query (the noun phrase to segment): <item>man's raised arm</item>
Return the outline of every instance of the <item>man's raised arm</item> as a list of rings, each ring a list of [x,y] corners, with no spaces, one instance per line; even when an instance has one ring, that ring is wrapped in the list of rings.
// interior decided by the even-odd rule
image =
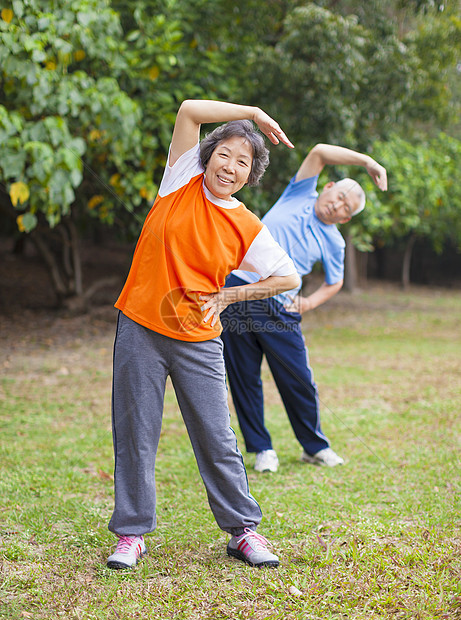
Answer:
[[[323,169],[325,165],[350,165],[361,166],[365,168],[379,189],[384,191],[387,190],[387,174],[385,168],[375,161],[371,156],[357,152],[347,148],[339,146],[326,144],[317,144],[308,154],[301,165],[296,175],[296,181],[318,175]]]

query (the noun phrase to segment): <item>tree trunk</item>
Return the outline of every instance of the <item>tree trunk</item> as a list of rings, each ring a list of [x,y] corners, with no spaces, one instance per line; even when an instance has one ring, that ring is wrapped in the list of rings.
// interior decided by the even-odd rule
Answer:
[[[410,270],[412,254],[415,242],[416,242],[416,235],[411,235],[408,240],[406,245],[403,259],[401,280],[402,288],[407,289],[410,283]]]
[[[40,225],[29,234],[20,235],[14,247],[14,252],[21,252],[27,239],[33,242],[39,255],[47,267],[53,289],[57,299],[57,306],[76,314],[84,313],[89,309],[93,296],[104,288],[121,284],[121,278],[117,276],[103,278],[94,282],[85,291],[83,285],[82,261],[80,251],[80,245],[77,228],[71,218],[64,218],[55,229],[51,229],[46,225]],[[17,214],[5,192],[5,199],[0,191],[0,212],[11,220],[16,222]]]
[[[357,268],[356,251],[354,246],[352,242],[352,236],[349,232],[346,236],[345,270],[344,283],[344,289],[350,292],[354,292],[357,288],[357,284],[358,280],[357,275]]]
[[[46,242],[44,237],[37,228],[31,234],[31,238],[34,243],[39,254],[42,258],[48,268],[54,290],[58,299],[59,304],[68,292],[68,288],[65,277],[63,277],[55,256]]]
[[[36,229],[29,235],[36,247],[39,254],[47,266],[53,288],[57,298],[58,307],[65,309],[73,314],[81,314],[87,312],[90,306],[92,297],[101,289],[118,283],[121,278],[115,277],[103,278],[95,282],[85,291],[83,285],[82,262],[80,251],[80,247],[77,229],[72,221],[66,220],[60,223],[58,227],[53,230],[46,229],[42,230]]]
[[[366,287],[368,276],[368,266],[369,252],[363,252],[356,250],[356,255],[361,259],[358,261],[360,266],[358,270],[359,274],[359,279],[361,284]]]
[[[67,225],[70,235],[70,242],[74,280],[74,289],[77,296],[83,295],[82,263],[81,261],[79,241],[77,230],[74,223],[70,220],[67,220]]]

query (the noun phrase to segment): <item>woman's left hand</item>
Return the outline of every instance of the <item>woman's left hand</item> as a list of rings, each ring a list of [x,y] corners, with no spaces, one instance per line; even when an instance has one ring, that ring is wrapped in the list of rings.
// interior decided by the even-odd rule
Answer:
[[[205,301],[205,302],[201,309],[205,314],[203,322],[208,322],[211,318],[211,328],[215,325],[219,319],[220,314],[231,302],[231,300],[226,300],[225,296],[221,290],[220,292],[209,294],[201,294],[198,299]]]
[[[253,118],[254,121],[258,126],[262,133],[266,135],[273,144],[278,144],[280,141],[290,148],[294,148],[294,146],[283,131],[277,122],[269,116],[269,115],[259,108],[256,108]]]

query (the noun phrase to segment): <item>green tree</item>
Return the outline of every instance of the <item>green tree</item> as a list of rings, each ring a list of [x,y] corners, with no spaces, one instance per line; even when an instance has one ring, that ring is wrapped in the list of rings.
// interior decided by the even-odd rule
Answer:
[[[382,9],[369,27],[362,24],[355,14],[341,15],[312,3],[289,10],[276,44],[271,46],[264,45],[252,52],[251,74],[256,76],[251,92],[254,101],[258,101],[281,121],[298,148],[291,161],[276,152],[277,168],[284,176],[293,171],[293,164],[299,162],[311,146],[317,142],[330,142],[364,150],[368,149],[376,139],[383,139],[396,132],[408,133],[420,129],[422,121],[430,119],[438,130],[450,123],[459,111],[459,101],[455,107],[444,77],[455,64],[460,51],[461,23],[456,17],[440,15],[401,37],[395,24],[383,21],[387,10]]]
[[[16,221],[19,230],[30,235],[48,266],[59,303],[83,307],[95,288],[84,290],[78,240],[80,229],[90,230],[97,225],[111,225],[115,222],[126,231],[136,231],[156,193],[177,108],[184,97],[214,97],[224,83],[215,51],[201,48],[191,32],[175,17],[169,15],[180,2],[157,3],[158,12],[150,12],[149,3],[128,3],[134,8],[129,17],[114,10],[108,0],[41,1],[35,0],[15,0],[0,14],[0,90],[4,104],[0,106],[0,179],[8,194],[1,199],[2,208]],[[206,90],[211,82],[215,89]]]
[[[384,4],[373,0],[367,3],[351,0],[346,2],[322,1],[290,7],[275,43],[256,47],[251,54],[250,74],[256,77],[248,88],[254,100],[278,118],[297,148],[290,154],[274,152],[269,173],[264,179],[258,198],[261,214],[271,205],[310,148],[317,142],[331,142],[375,155],[374,141],[387,141],[395,133],[420,142],[431,135],[437,136],[441,129],[449,132],[459,118],[460,102],[456,97],[456,81],[453,77],[461,51],[461,22],[454,9],[444,11],[430,2],[413,3],[403,8],[399,0]],[[368,219],[364,216],[345,231],[356,247],[371,249],[372,234],[366,227]],[[329,170],[334,180],[336,171]]]
[[[441,132],[437,137],[425,141],[411,142],[395,136],[385,142],[375,142],[374,153],[379,161],[387,168],[389,176],[389,190],[385,193],[378,193],[370,182],[364,176],[362,183],[367,192],[368,204],[357,227],[367,231],[367,238],[362,237],[360,230],[356,230],[356,235],[371,244],[387,245],[404,244],[405,250],[402,265],[401,284],[405,287],[410,283],[410,268],[413,246],[418,239],[425,239],[429,241],[436,252],[441,254],[446,244],[452,244],[461,250],[461,190],[457,181],[457,177],[461,168],[461,141],[449,136]]]
[[[19,230],[30,234],[49,267],[56,293],[60,301],[73,296],[83,297],[83,289],[77,230],[79,210],[84,210],[102,222],[112,222],[113,215],[102,187],[109,184],[107,161],[123,169],[127,159],[140,159],[141,132],[139,126],[141,115],[139,107],[119,86],[117,77],[126,67],[121,40],[122,33],[118,17],[106,2],[87,0],[79,2],[43,2],[15,0],[8,9],[2,9],[0,23],[0,87],[5,105],[0,106],[0,177],[7,189],[10,201],[2,201],[3,205],[17,220]],[[128,196],[136,191],[134,177],[125,181]],[[146,186],[153,192],[152,182],[146,178]],[[59,249],[59,259],[52,250],[56,244]],[[94,184],[98,187],[97,193],[91,194]]]

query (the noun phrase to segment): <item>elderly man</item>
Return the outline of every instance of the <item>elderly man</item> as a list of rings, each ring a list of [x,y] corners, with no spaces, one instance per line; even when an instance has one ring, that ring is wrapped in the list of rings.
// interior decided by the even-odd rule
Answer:
[[[359,184],[351,179],[328,183],[317,193],[318,178],[325,165],[355,165],[364,167],[379,189],[387,190],[387,171],[369,156],[335,145],[318,144],[309,153],[279,199],[262,220],[277,241],[293,260],[300,276],[308,275],[317,261],[322,263],[326,279],[319,288],[306,298],[298,295],[298,289],[259,301],[244,301],[229,306],[222,314],[224,353],[229,384],[247,451],[256,453],[255,470],[277,472],[279,461],[264,421],[263,391],[260,371],[262,359],[265,355],[295,434],[303,449],[301,461],[313,464],[331,466],[343,464],[343,459],[334,452],[321,429],[318,394],[300,326],[302,314],[319,306],[334,296],[343,285],[345,242],[336,225],[347,222],[365,207],[365,194]],[[226,286],[230,287],[256,281],[258,276],[254,273],[236,270],[227,279]]]

